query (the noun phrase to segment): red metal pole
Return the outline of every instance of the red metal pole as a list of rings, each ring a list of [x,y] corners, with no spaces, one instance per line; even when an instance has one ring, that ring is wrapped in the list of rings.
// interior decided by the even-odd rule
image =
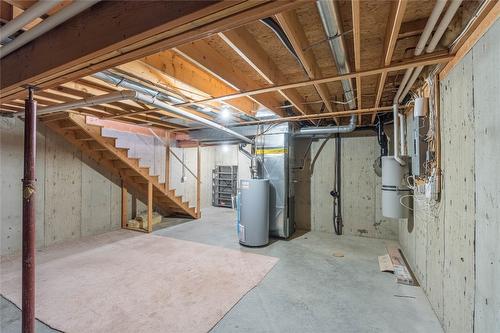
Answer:
[[[36,242],[35,231],[36,218],[35,209],[35,191],[36,176],[35,172],[36,150],[36,101],[33,100],[33,87],[28,88],[29,97],[25,101],[25,118],[24,141],[24,166],[23,191],[23,208],[22,255],[23,259],[22,268],[22,333],[35,333],[35,240]]]

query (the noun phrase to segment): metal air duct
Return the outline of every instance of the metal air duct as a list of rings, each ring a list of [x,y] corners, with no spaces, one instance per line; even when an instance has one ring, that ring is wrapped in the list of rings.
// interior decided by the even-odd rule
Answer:
[[[337,6],[336,1],[317,1],[317,5],[330,48],[334,58],[339,74],[347,74],[351,72],[348,60],[347,59],[347,54],[344,40],[342,36],[343,32],[341,24],[339,12]],[[351,109],[356,109],[356,102],[354,96],[354,91],[351,79],[347,79],[341,81],[347,103]]]
[[[131,90],[120,91],[112,93],[88,98],[73,102],[54,105],[49,107],[43,108],[37,113],[38,115],[69,110],[77,108],[114,102],[125,100],[133,100],[154,106],[158,108],[206,125],[213,128],[227,133],[243,142],[252,143],[252,140],[230,129],[212,121],[199,116],[177,107],[168,104],[155,98],[157,97],[146,95],[146,94]],[[23,112],[18,114],[22,116]]]
[[[350,121],[348,125],[337,126],[311,127],[304,127],[298,130],[293,136],[299,137],[322,136],[334,134],[339,133],[348,133],[353,132],[356,128],[356,115],[351,115]]]

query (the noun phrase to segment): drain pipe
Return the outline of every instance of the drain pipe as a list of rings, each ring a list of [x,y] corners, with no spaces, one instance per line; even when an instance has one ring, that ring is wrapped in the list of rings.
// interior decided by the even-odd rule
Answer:
[[[122,90],[124,91],[114,92],[109,94],[92,97],[73,102],[60,104],[55,105],[40,109],[39,115],[85,107],[109,103],[126,100],[132,100],[151,105],[158,108],[206,125],[209,127],[225,132],[233,136],[246,143],[252,143],[252,140],[232,130],[217,123],[161,101],[152,96],[147,95],[133,90]],[[20,112],[17,116],[22,116],[25,114]]]
[[[87,9],[99,1],[100,0],[75,0],[73,3],[54,14],[16,38],[11,42],[1,48],[0,49],[0,59],[4,57],[47,32],[83,11]]]
[[[23,13],[16,17],[0,28],[0,43],[2,44],[6,43],[9,39],[9,37],[21,29],[29,23],[45,14],[63,0],[43,0],[37,2],[24,11]]]
[[[351,115],[350,121],[348,125],[337,126],[311,127],[304,127],[300,129],[293,135],[297,137],[302,137],[321,136],[334,134],[339,133],[341,134],[353,132],[356,128],[356,115]],[[396,108],[397,110],[397,105]]]
[[[463,0],[454,0],[450,5],[445,13],[438,26],[433,36],[426,49],[426,53],[432,53],[435,49],[438,43],[445,32],[447,28],[461,4]],[[414,71],[399,99],[402,100],[410,90],[420,74],[424,67],[425,66],[418,66]]]
[[[436,3],[420,37],[414,52],[414,56],[419,56],[424,50],[427,42],[446,4],[446,0],[438,0]],[[412,74],[413,70],[414,69],[410,68],[406,70],[406,71],[396,94],[394,98],[394,104],[398,104],[402,98],[406,95],[402,93],[406,86]]]

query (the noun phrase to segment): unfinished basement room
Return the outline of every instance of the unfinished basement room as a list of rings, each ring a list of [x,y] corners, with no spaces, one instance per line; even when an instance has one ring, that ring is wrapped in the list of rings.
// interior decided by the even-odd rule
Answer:
[[[150,333],[258,332],[262,333],[500,333],[500,0],[291,0],[171,1],[67,0],[0,0],[0,333]]]

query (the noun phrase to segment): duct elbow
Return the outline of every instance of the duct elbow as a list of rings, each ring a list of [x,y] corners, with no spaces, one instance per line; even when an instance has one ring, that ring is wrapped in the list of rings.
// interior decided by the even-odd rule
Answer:
[[[336,126],[314,127],[303,127],[293,136],[300,137],[326,136],[333,134],[337,134],[338,133],[343,134],[353,132],[356,128],[356,120],[357,118],[355,114],[352,114],[348,125]]]

